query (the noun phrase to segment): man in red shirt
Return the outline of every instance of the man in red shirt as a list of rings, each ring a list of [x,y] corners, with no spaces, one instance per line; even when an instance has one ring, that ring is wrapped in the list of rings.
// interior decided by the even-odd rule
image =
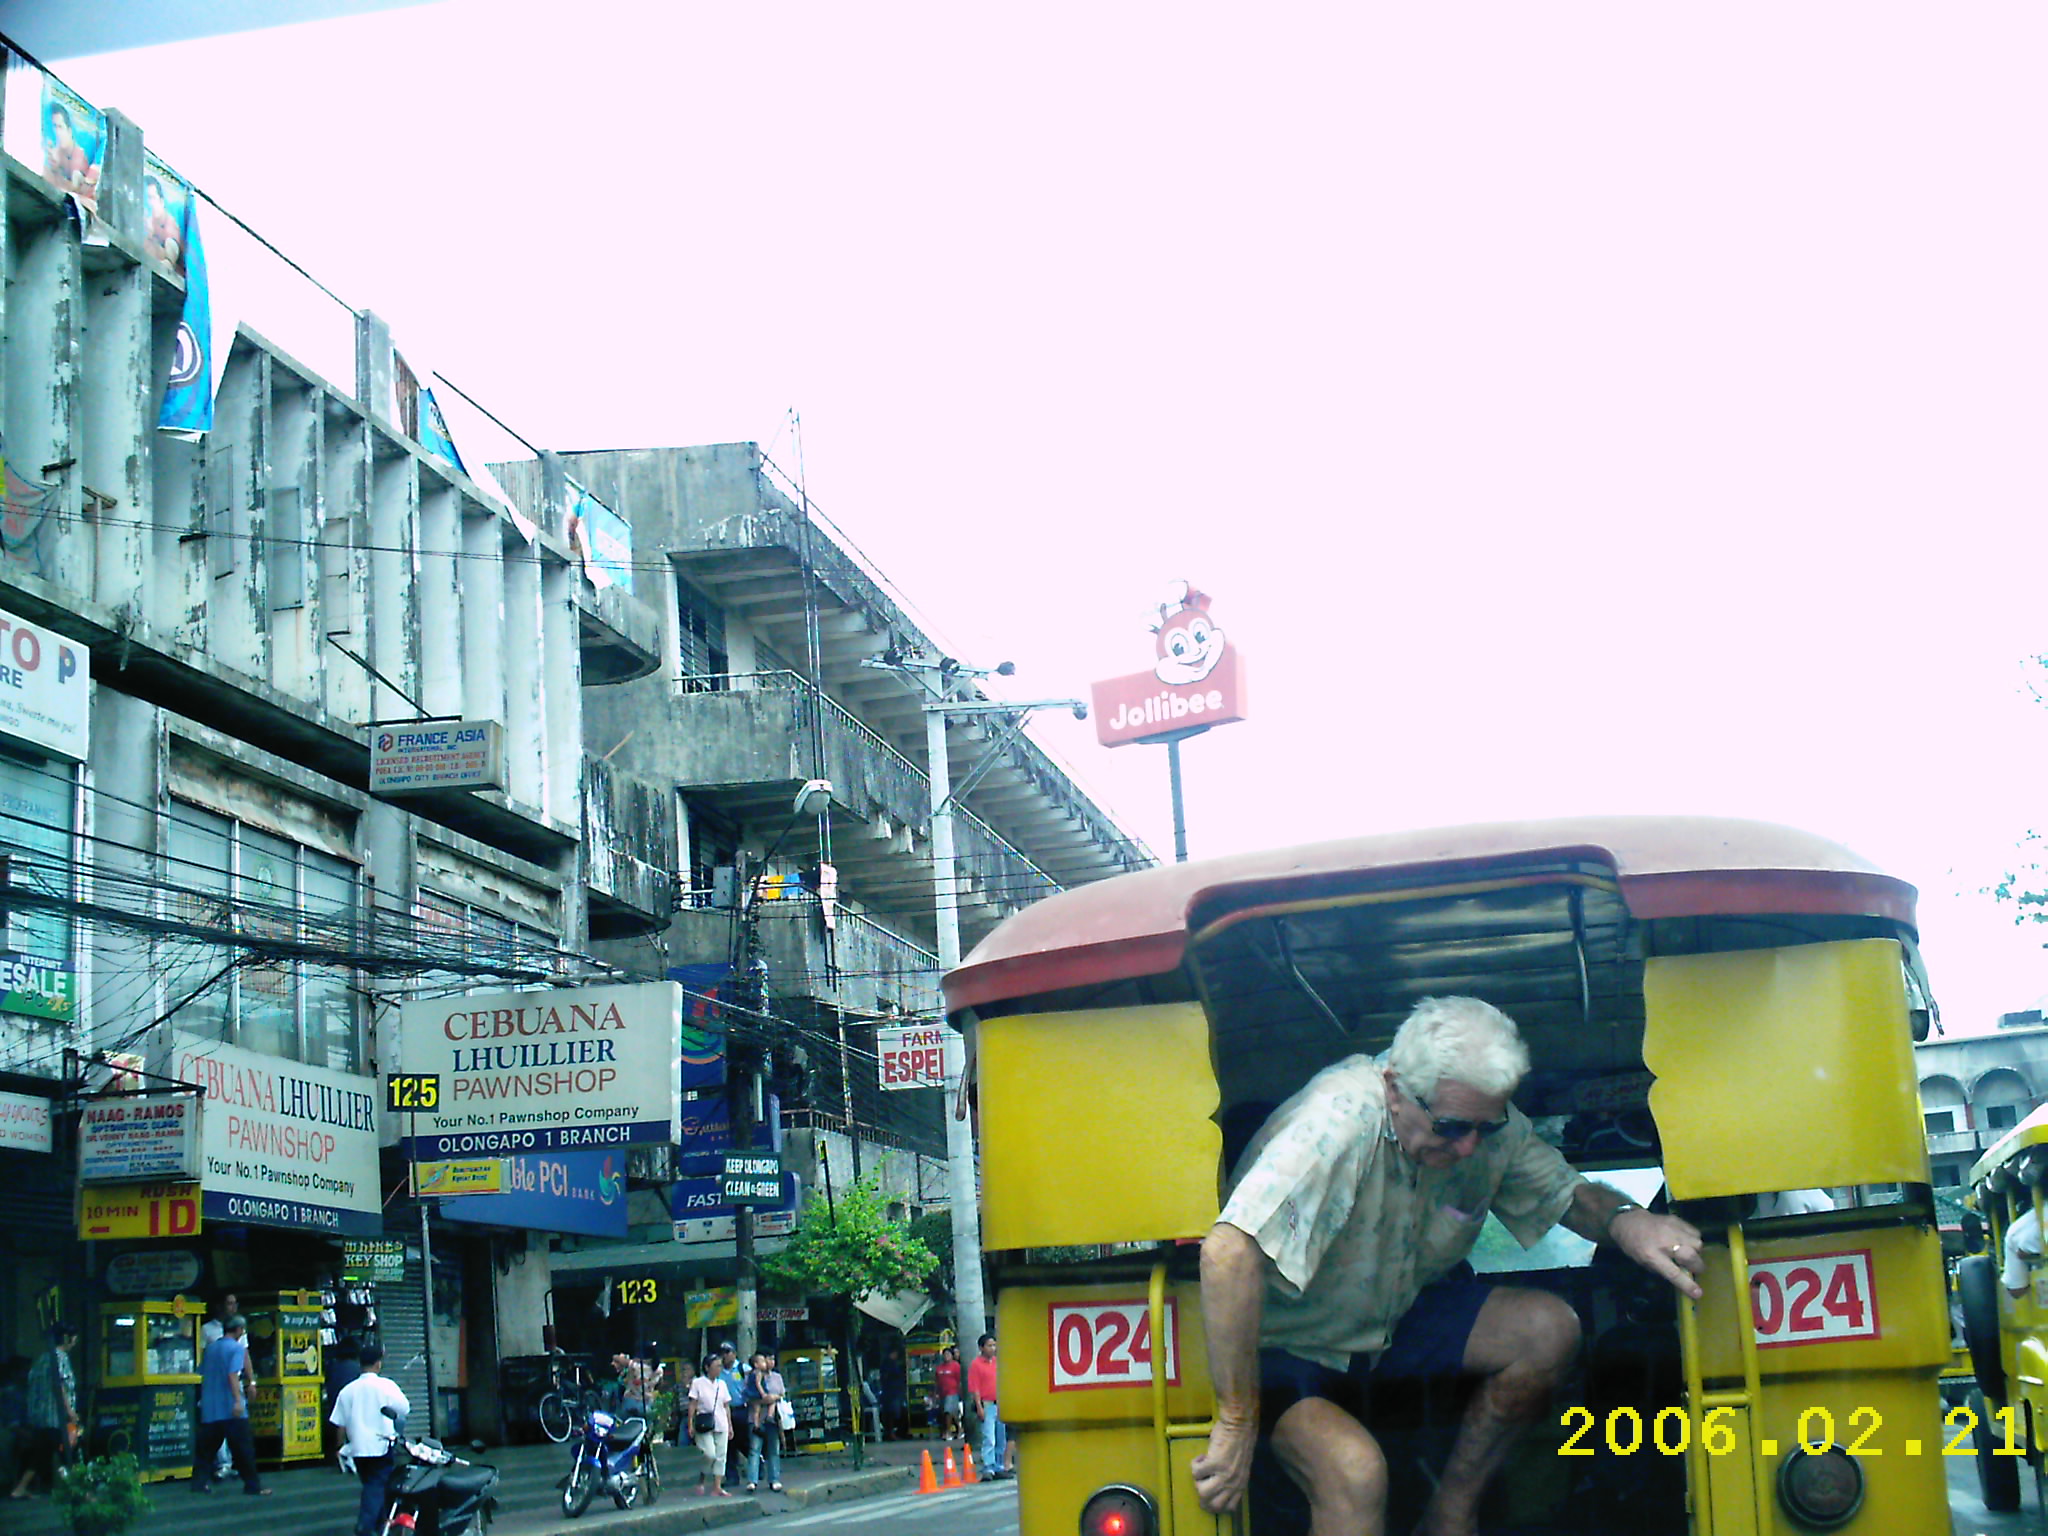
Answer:
[[[958,1436],[961,1411],[962,1369],[957,1347],[949,1346],[943,1350],[935,1372],[936,1393],[942,1421],[942,1438],[949,1443]]]
[[[1009,1477],[1014,1474],[1014,1453],[1009,1444],[1005,1426],[998,1413],[998,1379],[997,1342],[994,1334],[983,1334],[979,1340],[979,1354],[967,1367],[967,1385],[969,1396],[978,1402],[981,1416],[980,1448],[982,1465],[989,1478]]]

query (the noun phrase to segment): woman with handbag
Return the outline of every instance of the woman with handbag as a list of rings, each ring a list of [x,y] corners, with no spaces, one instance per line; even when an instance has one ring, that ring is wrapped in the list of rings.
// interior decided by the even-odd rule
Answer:
[[[764,1353],[755,1353],[743,1391],[743,1401],[747,1407],[751,1438],[747,1462],[747,1492],[757,1492],[765,1447],[771,1491],[783,1492],[780,1476],[782,1437],[786,1427],[793,1427],[793,1412],[787,1398],[784,1378],[770,1367],[769,1357]]]
[[[732,1426],[730,1389],[720,1373],[720,1357],[714,1352],[702,1361],[701,1373],[691,1385],[686,1403],[693,1441],[707,1463],[695,1492],[701,1495],[709,1492],[721,1497],[730,1497],[723,1485],[723,1473]]]
[[[13,1499],[29,1499],[37,1471],[42,1472],[48,1486],[54,1488],[60,1468],[70,1461],[80,1439],[80,1421],[76,1404],[76,1380],[70,1353],[79,1339],[78,1329],[67,1323],[58,1323],[49,1330],[49,1350],[33,1364],[28,1379],[26,1407],[32,1442],[21,1475],[10,1495]]]

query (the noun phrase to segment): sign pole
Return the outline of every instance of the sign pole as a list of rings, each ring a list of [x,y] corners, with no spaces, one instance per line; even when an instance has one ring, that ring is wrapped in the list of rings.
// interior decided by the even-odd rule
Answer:
[[[1166,741],[1168,758],[1175,858],[1175,863],[1185,863],[1188,858],[1180,747],[1183,736],[1176,734]]]

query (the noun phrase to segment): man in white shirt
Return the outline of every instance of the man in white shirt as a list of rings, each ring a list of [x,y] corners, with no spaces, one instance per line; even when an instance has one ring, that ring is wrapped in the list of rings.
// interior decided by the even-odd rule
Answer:
[[[338,1393],[329,1420],[344,1433],[343,1454],[353,1460],[362,1486],[355,1536],[377,1536],[383,1513],[389,1478],[397,1463],[392,1451],[395,1436],[401,1431],[411,1405],[400,1387],[381,1375],[384,1348],[374,1341],[361,1346],[359,1375]],[[396,1423],[384,1413],[387,1405],[399,1414]]]
[[[2004,1262],[2002,1282],[2009,1293],[2015,1297],[2026,1296],[2030,1288],[2029,1271],[2041,1260],[2043,1252],[2043,1230],[2040,1212],[2029,1202],[2027,1209],[2008,1225],[2004,1242]]]

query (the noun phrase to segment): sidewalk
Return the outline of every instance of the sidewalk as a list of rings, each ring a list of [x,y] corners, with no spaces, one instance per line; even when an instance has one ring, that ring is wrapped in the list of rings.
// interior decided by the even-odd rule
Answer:
[[[656,1506],[621,1512],[602,1494],[580,1520],[562,1516],[558,1488],[572,1457],[567,1445],[525,1445],[478,1452],[452,1447],[467,1459],[498,1467],[500,1509],[491,1536],[602,1536],[606,1532],[656,1536],[707,1529],[820,1504],[907,1491],[915,1486],[922,1441],[867,1447],[865,1469],[854,1468],[852,1451],[788,1456],[783,1463],[784,1493],[745,1494],[743,1486],[724,1499],[695,1494],[702,1459],[692,1447],[661,1447],[663,1493]],[[200,1498],[185,1479],[148,1485],[153,1508],[135,1530],[155,1536],[346,1536],[354,1522],[358,1486],[330,1461],[265,1472],[270,1497],[248,1498],[232,1479]],[[11,1536],[66,1536],[49,1500],[11,1501],[0,1497],[0,1530]]]

